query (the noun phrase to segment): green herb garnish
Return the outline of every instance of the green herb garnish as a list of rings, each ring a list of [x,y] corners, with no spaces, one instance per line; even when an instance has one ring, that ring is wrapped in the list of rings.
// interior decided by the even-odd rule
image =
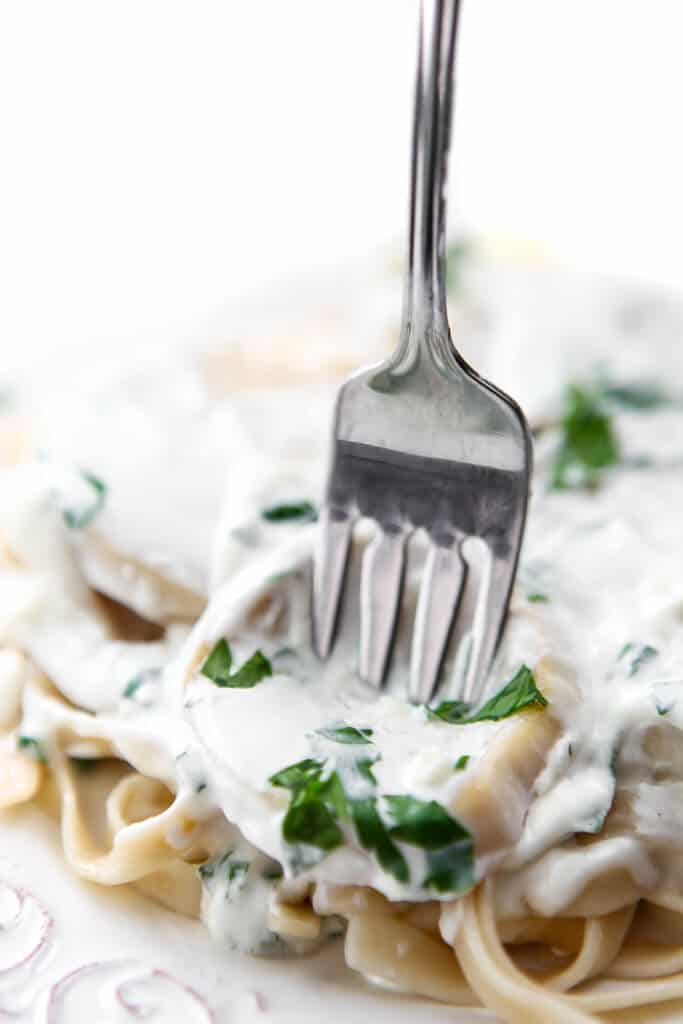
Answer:
[[[281,880],[283,877],[283,871],[279,864],[274,863],[265,865],[261,873],[262,879],[273,882]]]
[[[424,850],[428,870],[422,885],[442,892],[463,890],[473,884],[473,842],[470,833],[436,801],[422,801],[410,796],[395,795],[385,796],[382,804],[388,823],[380,812],[380,797],[349,798],[344,792],[339,776],[334,772],[325,777],[325,762],[309,758],[282,769],[270,778],[271,784],[288,789],[292,795],[282,826],[283,837],[296,848],[304,845],[316,847],[324,855],[340,845],[344,837],[338,822],[351,818],[360,846],[374,854],[382,868],[403,884],[410,881],[410,868],[397,842],[403,842]],[[371,767],[374,762],[367,758],[358,760],[353,764],[358,773],[374,787],[377,783]],[[310,866],[310,860],[292,858],[294,863]]]
[[[454,771],[463,771],[466,767],[470,759],[470,755],[464,755],[460,756],[457,760],[454,765]]]
[[[306,785],[310,781],[319,777],[322,771],[323,763],[314,759],[308,758],[282,769],[267,780],[274,786],[294,790]]]
[[[527,601],[530,603],[549,603],[550,600],[548,596],[542,593],[531,593],[527,595]]]
[[[122,697],[128,699],[133,699],[140,687],[154,679],[158,678],[162,672],[161,668],[154,667],[142,671],[132,678],[126,685],[122,693]]]
[[[77,509],[67,508],[63,510],[63,518],[67,527],[71,529],[84,529],[90,525],[102,509],[106,500],[107,488],[104,482],[93,474],[86,471],[80,471],[83,479],[92,488],[93,496],[92,502],[83,508]]]
[[[554,489],[565,489],[573,487],[595,487],[599,481],[601,471],[618,463],[620,459],[620,447],[609,415],[597,392],[575,385],[568,388],[565,411],[562,421],[562,437],[552,469],[550,485]]]
[[[512,680],[478,710],[470,714],[470,706],[461,701],[445,701],[433,709],[427,709],[429,717],[439,719],[450,724],[468,724],[487,720],[498,721],[531,707],[546,707],[548,702],[536,685],[533,674],[527,666],[522,665]]]
[[[373,766],[378,759],[364,758],[359,758],[354,763],[354,767],[360,777],[373,786],[377,786],[377,781],[373,771]]]
[[[451,701],[443,701],[435,708],[426,707],[425,710],[428,718],[434,720],[439,720],[447,722],[451,724],[459,724],[464,722],[471,706],[466,702],[459,700],[453,700]]]
[[[327,853],[341,844],[344,838],[336,820],[348,816],[345,794],[335,772],[323,780],[324,763],[310,759],[305,759],[278,772],[269,779],[272,785],[290,790],[291,800],[282,825],[282,833],[287,842],[293,845],[307,844]]]
[[[232,859],[234,851],[230,850],[219,857],[206,862],[198,867],[198,873],[203,881],[209,880],[216,876],[219,871],[224,874],[228,883],[243,880],[247,875],[251,866],[249,861]]]
[[[228,859],[227,868],[227,876],[228,882],[243,879],[249,871],[250,863],[245,861],[235,861]]]
[[[487,720],[496,721],[531,707],[546,707],[548,702],[536,685],[535,679],[531,671],[526,665],[522,665],[512,680],[478,710],[467,718],[467,722],[475,722]]]
[[[234,674],[230,676],[228,681],[225,685],[236,688],[252,688],[264,679],[268,677],[272,676],[272,667],[269,661],[261,651],[257,650]]]
[[[272,667],[270,662],[259,649],[237,670],[231,673],[232,663],[232,653],[227,640],[221,638],[215,645],[199,671],[219,687],[240,688],[251,688],[268,677],[272,676]]]
[[[634,382],[614,383],[603,380],[600,390],[605,399],[625,409],[635,411],[647,411],[671,404],[671,400],[662,387],[655,382]]]
[[[343,744],[370,744],[372,741],[368,738],[373,735],[373,730],[369,728],[357,728],[342,722],[338,724],[316,730],[318,734],[330,740]]]
[[[440,804],[434,801],[422,801],[410,796],[391,795],[384,798],[395,825],[389,830],[392,836],[412,845],[425,849],[440,849],[469,834],[460,823],[451,817]]]
[[[400,850],[395,844],[377,809],[377,799],[373,797],[350,801],[352,817],[360,843],[367,850],[374,853],[381,866],[401,883],[408,883],[410,876],[408,864]]]
[[[268,522],[275,523],[288,521],[315,522],[318,518],[318,513],[316,507],[309,501],[304,501],[279,504],[266,508],[261,511],[261,518]]]
[[[40,741],[33,737],[26,735],[17,735],[17,745],[18,749],[23,750],[32,755],[36,761],[43,763],[47,763],[47,757]]]
[[[436,801],[422,801],[410,796],[385,796],[385,803],[394,822],[388,832],[391,836],[428,852],[429,873],[422,883],[427,888],[433,888],[440,892],[461,891],[470,887],[474,879],[473,870],[474,848],[471,833]]]
[[[645,665],[658,656],[659,652],[656,648],[648,644],[643,644],[628,642],[621,650],[618,656],[619,662],[626,662],[626,673],[628,677],[632,677]]]

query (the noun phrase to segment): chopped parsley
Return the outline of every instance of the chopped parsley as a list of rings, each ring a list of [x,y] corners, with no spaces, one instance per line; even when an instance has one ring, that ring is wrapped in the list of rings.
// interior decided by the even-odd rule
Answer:
[[[550,599],[546,594],[537,592],[527,594],[527,601],[530,603],[549,603]]]
[[[360,758],[355,761],[353,766],[358,775],[365,781],[375,786],[377,785],[377,781],[373,771],[373,766],[379,758],[375,759],[367,758]]]
[[[422,885],[440,892],[461,891],[473,884],[473,840],[468,830],[435,801],[422,801],[407,795],[370,795],[362,798],[348,797],[336,772],[325,775],[325,762],[308,758],[282,769],[269,779],[272,785],[288,789],[292,797],[282,824],[283,838],[298,850],[301,846],[316,847],[324,856],[342,844],[344,836],[339,823],[350,819],[360,845],[375,856],[382,868],[403,884],[409,883],[411,875],[409,863],[399,844],[403,843],[424,850],[426,871]],[[369,759],[358,759],[353,767],[375,788],[376,780],[371,767],[374,762]],[[295,855],[292,859],[292,866],[310,866],[311,861]]]
[[[608,401],[624,409],[634,411],[648,411],[670,405],[672,401],[660,384],[652,381],[614,382],[603,380],[600,387],[601,394]]]
[[[389,830],[391,836],[427,851],[428,873],[422,883],[425,888],[432,888],[440,892],[463,891],[471,887],[474,881],[474,848],[472,834],[435,801],[422,801],[410,796],[385,796],[385,802],[395,823]]]
[[[107,493],[107,487],[104,482],[92,473],[80,470],[83,479],[90,487],[92,491],[92,499],[87,505],[77,508],[64,508],[63,513],[63,518],[67,527],[71,529],[83,529],[89,526],[100,512],[104,505]]]
[[[41,763],[47,763],[48,759],[41,743],[37,738],[26,735],[17,735],[17,745],[18,749],[23,750],[32,755],[35,760]]]
[[[291,794],[290,804],[282,824],[282,833],[287,842],[296,846],[303,844],[314,847],[326,853],[342,844],[343,836],[337,822],[338,817],[346,818],[348,814],[345,796],[336,772],[323,779],[324,763],[313,759],[305,759],[273,775],[269,780],[272,785],[288,789]]]
[[[644,644],[628,642],[621,650],[618,656],[618,661],[623,663],[628,677],[636,675],[641,668],[658,656],[659,650],[649,644]]]
[[[261,875],[264,880],[275,882],[276,881],[280,881],[283,877],[283,873],[279,864],[274,862],[271,864],[266,864],[262,870]]]
[[[385,796],[385,802],[393,819],[396,823],[390,830],[392,836],[405,842],[426,849],[439,849],[462,837],[466,832],[462,825],[450,816],[441,805],[434,801],[422,801],[410,796],[391,796]]]
[[[284,503],[271,506],[266,508],[261,511],[261,518],[266,521],[272,523],[287,522],[285,521],[313,522],[318,519],[318,513],[316,507],[308,500],[303,501]]]
[[[342,722],[341,723],[317,730],[318,734],[332,741],[343,744],[369,744],[372,742],[369,737],[373,736],[373,730],[369,728],[357,728]]]
[[[428,719],[441,720],[452,724],[456,724],[464,722],[471,706],[466,702],[459,700],[453,700],[451,701],[443,701],[435,708],[426,707],[426,711]]]
[[[573,384],[568,390],[565,401],[565,410],[561,423],[562,437],[556,454],[551,473],[550,485],[552,489],[562,490],[574,487],[593,488],[599,483],[601,471],[619,463],[621,455],[620,447],[610,416],[597,390]]]
[[[465,754],[460,756],[454,764],[454,771],[464,771],[470,759],[470,755]]]
[[[252,688],[266,678],[272,676],[272,667],[270,662],[259,649],[236,671],[232,673],[232,652],[227,640],[221,638],[215,645],[199,671],[218,686],[233,688]]]
[[[218,876],[219,872],[224,873],[227,882],[240,882],[246,878],[251,865],[248,861],[232,859],[234,851],[230,850],[221,856],[206,862],[198,867],[198,873],[203,882]]]
[[[536,685],[535,679],[532,672],[526,665],[522,665],[512,680],[478,710],[470,714],[470,706],[462,701],[444,701],[436,707],[427,709],[428,717],[452,724],[469,724],[486,720],[497,721],[532,707],[542,708],[547,706],[548,702]]]
[[[407,861],[393,840],[377,809],[377,800],[374,796],[362,799],[351,800],[351,812],[360,844],[367,850],[375,854],[380,865],[399,882],[408,883],[411,878]]]
[[[159,677],[161,673],[161,668],[155,667],[143,670],[129,680],[122,692],[122,697],[126,699],[134,699],[134,698],[141,686]]]
[[[249,870],[250,864],[246,861],[238,861],[228,860],[226,873],[228,882],[241,879],[245,877]]]

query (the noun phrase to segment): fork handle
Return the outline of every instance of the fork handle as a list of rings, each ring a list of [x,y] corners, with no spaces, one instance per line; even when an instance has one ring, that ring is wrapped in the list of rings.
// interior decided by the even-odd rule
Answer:
[[[403,301],[403,344],[408,345],[415,325],[419,328],[438,320],[447,327],[445,274],[446,266],[445,245],[447,166],[451,127],[454,59],[460,0],[421,0],[412,146],[408,246]]]

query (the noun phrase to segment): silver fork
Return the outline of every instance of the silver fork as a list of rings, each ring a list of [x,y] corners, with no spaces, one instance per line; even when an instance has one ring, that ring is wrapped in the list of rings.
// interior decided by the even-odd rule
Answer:
[[[354,523],[360,516],[373,519],[378,529],[363,555],[360,592],[360,676],[379,688],[385,675],[400,602],[407,542],[414,530],[426,531],[428,552],[417,601],[411,649],[409,698],[426,703],[433,694],[465,585],[468,567],[461,550],[466,537],[478,537],[486,544],[486,568],[480,584],[458,696],[469,702],[477,701],[503,631],[525,523],[531,465],[531,439],[524,417],[516,402],[481,377],[462,358],[453,344],[447,317],[445,285],[445,197],[452,100],[453,69],[459,0],[424,0],[421,4],[412,150],[409,231],[401,332],[396,353],[388,360],[357,372],[340,388],[335,407],[331,467],[321,513],[313,577],[313,639],[318,656],[325,659],[331,651]]]

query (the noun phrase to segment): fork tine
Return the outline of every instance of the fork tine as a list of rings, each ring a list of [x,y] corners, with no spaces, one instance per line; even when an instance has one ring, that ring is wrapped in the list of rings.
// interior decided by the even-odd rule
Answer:
[[[468,666],[462,698],[471,703],[479,700],[485,677],[496,651],[503,629],[516,568],[516,558],[495,556],[488,547],[487,554],[488,564],[481,582],[472,630],[473,648]]]
[[[456,541],[449,548],[432,543],[424,567],[416,611],[412,642],[409,687],[409,697],[413,702],[427,703],[433,693],[465,581],[466,567]]]
[[[380,686],[383,680],[396,621],[403,581],[406,543],[408,531],[404,526],[379,527],[377,533],[364,552],[361,570],[360,595],[360,614],[361,632],[359,669],[361,677],[376,687]]]
[[[320,513],[316,555],[314,560],[313,581],[313,639],[315,651],[320,658],[327,658],[333,646],[336,624],[348,559],[350,543],[355,517],[347,512],[323,506]]]

